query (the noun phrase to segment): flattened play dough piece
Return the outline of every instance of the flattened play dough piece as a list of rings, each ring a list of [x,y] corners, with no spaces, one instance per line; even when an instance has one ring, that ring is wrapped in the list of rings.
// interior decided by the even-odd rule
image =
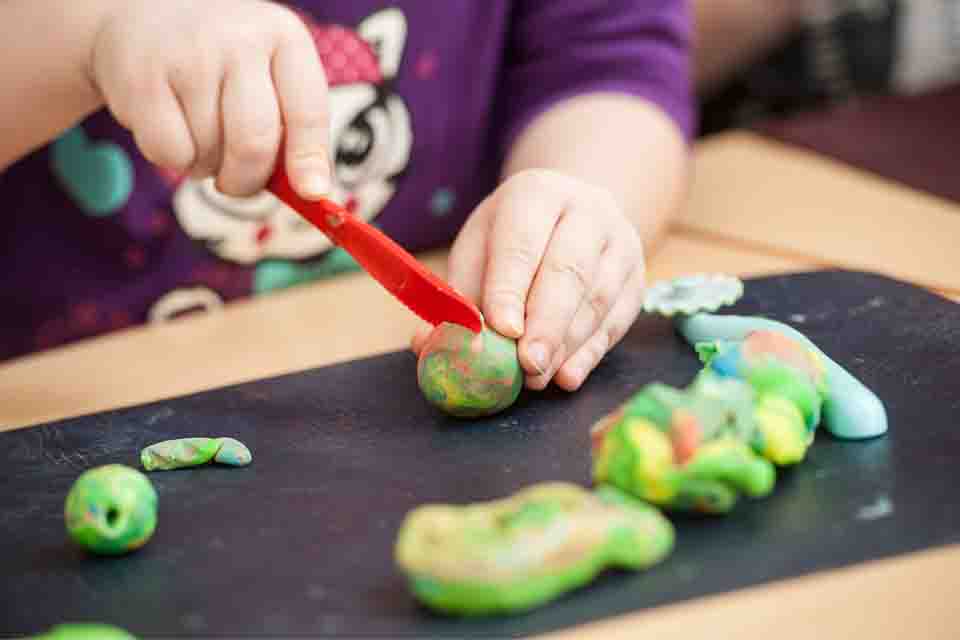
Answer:
[[[207,464],[212,461],[218,463],[233,466],[247,466],[252,460],[252,455],[249,449],[241,442],[232,438],[193,437],[164,441],[149,446],[141,452],[141,463],[146,471],[171,470]]]
[[[53,627],[45,633],[34,637],[35,640],[138,640],[133,635],[120,628],[109,625],[92,623],[71,623],[69,624],[61,624]]]
[[[826,371],[826,382],[827,392],[823,408],[824,426],[835,436],[846,439],[865,439],[883,435],[888,429],[887,413],[883,404],[875,394],[841,366],[832,360],[804,335],[788,325],[767,318],[706,314],[700,314],[690,317],[681,317],[675,322],[678,329],[690,345],[720,341],[742,341],[752,332],[759,330],[768,330],[780,332],[801,342],[821,357]]]
[[[610,486],[592,492],[568,483],[537,484],[504,499],[464,506],[428,504],[409,513],[400,529],[395,550],[397,563],[409,579],[413,594],[429,608],[448,614],[466,616],[518,613],[539,606],[586,584],[607,568],[642,570],[662,561],[673,550],[674,530],[669,521],[655,508],[633,499]]]
[[[424,345],[418,360],[418,383],[425,398],[432,404],[448,414],[460,417],[479,417],[495,414],[511,406],[516,400],[522,388],[524,377],[518,358],[516,341],[505,337],[487,327],[478,335],[459,325],[444,322],[433,330]]]
[[[147,477],[139,471],[123,465],[112,464],[92,469],[84,473],[76,480],[67,497],[65,505],[65,517],[68,534],[76,543],[97,554],[110,555],[123,554],[143,546],[154,533],[157,522],[157,493]]]

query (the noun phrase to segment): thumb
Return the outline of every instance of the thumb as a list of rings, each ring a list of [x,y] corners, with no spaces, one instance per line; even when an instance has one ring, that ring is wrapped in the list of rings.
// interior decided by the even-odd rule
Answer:
[[[451,248],[448,260],[448,282],[456,291],[476,304],[480,303],[487,259],[487,248],[493,208],[489,197],[476,208],[462,228]]]

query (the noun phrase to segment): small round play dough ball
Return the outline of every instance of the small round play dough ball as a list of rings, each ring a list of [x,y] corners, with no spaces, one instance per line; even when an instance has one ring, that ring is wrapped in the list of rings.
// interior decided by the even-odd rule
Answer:
[[[421,390],[428,401],[448,414],[460,417],[477,417],[491,415],[512,405],[520,393],[524,378],[518,358],[516,341],[503,336],[488,328],[477,334],[462,326],[450,323],[443,323],[434,329],[423,346],[418,363],[418,381]]]
[[[157,493],[148,478],[138,471],[123,465],[113,464],[92,469],[84,473],[76,480],[67,497],[65,507],[66,526],[70,537],[78,544],[95,553],[107,555],[116,555],[125,553],[143,546],[153,534],[157,523]]]
[[[75,624],[63,624],[55,626],[42,635],[36,636],[37,640],[137,640],[134,636],[122,629],[108,625],[92,623],[77,623]]]

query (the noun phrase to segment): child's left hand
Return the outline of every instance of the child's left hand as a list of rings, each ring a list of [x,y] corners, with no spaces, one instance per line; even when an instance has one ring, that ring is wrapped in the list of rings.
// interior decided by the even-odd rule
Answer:
[[[473,212],[454,243],[449,259],[449,280],[452,286],[479,304],[489,325],[503,335],[519,339],[519,353],[528,388],[541,390],[552,380],[569,392],[578,389],[608,351],[624,336],[641,310],[645,274],[642,244],[638,232],[609,192],[566,175],[549,170],[527,170],[509,178]],[[426,334],[425,330],[414,337],[413,347],[418,353]]]

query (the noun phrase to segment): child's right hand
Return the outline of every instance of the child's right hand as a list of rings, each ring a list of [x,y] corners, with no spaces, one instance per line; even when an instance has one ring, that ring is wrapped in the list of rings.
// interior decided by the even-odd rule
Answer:
[[[327,154],[328,123],[326,78],[310,32],[293,11],[263,0],[127,0],[113,3],[100,22],[89,57],[89,74],[116,119],[131,131],[143,155],[154,164],[200,177],[214,175],[219,189],[228,195],[247,196],[262,189],[270,177],[283,139],[286,166],[292,185],[305,199],[325,195],[330,185],[330,164]]]

